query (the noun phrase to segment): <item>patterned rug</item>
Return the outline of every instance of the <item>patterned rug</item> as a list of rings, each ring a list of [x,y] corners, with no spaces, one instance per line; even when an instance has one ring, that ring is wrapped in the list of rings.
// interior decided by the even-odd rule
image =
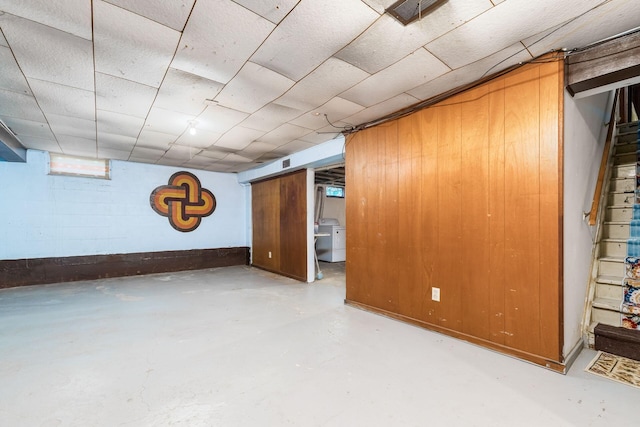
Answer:
[[[587,372],[616,381],[625,384],[638,388],[640,388],[640,362],[622,357],[599,351],[596,356],[585,369]]]

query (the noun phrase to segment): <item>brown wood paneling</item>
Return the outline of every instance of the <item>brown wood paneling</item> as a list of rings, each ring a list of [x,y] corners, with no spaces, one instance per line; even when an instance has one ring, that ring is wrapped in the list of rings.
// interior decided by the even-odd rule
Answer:
[[[0,288],[23,286],[105,278],[171,272],[249,264],[249,248],[245,247],[155,252],[46,258],[11,260],[0,260]]]
[[[440,288],[441,295],[438,324],[443,327],[455,330],[460,330],[462,325],[462,287],[460,281],[461,270],[464,266],[464,260],[460,257],[462,246],[462,210],[463,202],[462,198],[461,177],[462,172],[461,165],[462,148],[461,141],[461,127],[462,121],[460,105],[455,97],[451,102],[438,107],[438,161],[436,178],[438,187],[437,204],[437,214],[438,232],[434,287]]]
[[[505,344],[510,347],[518,348],[529,352],[539,352],[541,343],[540,328],[540,296],[539,292],[540,266],[539,242],[540,236],[540,177],[539,108],[540,104],[539,91],[539,66],[525,66],[506,76],[505,81],[505,129],[505,203],[506,207],[505,224],[505,277],[507,285],[505,296]]]
[[[505,118],[504,79],[499,79],[489,84],[489,235],[489,290],[490,340],[499,344],[504,344],[505,338],[505,294],[506,290],[505,271],[505,150],[504,142]]]
[[[252,265],[277,273],[303,281],[307,281],[306,242],[307,237],[306,216],[306,171],[302,170],[289,174],[258,182],[252,184],[252,210],[253,248]]]
[[[562,330],[562,199],[561,104],[562,62],[527,65],[485,84],[407,117],[350,135],[347,145],[347,233],[347,302],[388,314],[442,331],[547,365],[561,364]],[[441,288],[441,302],[431,301],[432,286]]]
[[[465,118],[461,130],[462,141],[461,166],[462,213],[460,226],[462,237],[460,252],[461,266],[459,270],[461,291],[461,312],[463,317],[462,332],[484,339],[490,339],[490,290],[489,269],[490,263],[489,250],[478,250],[489,246],[489,110],[488,85],[484,85],[464,93],[458,98],[461,106],[461,117]]]

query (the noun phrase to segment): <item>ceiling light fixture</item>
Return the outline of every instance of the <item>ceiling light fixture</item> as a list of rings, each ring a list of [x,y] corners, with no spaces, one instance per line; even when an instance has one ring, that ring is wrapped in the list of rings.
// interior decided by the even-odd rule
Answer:
[[[420,19],[446,2],[448,0],[399,0],[384,11],[395,18],[405,26],[416,20]]]
[[[197,122],[195,121],[189,121],[189,125],[188,130],[190,135],[196,135],[197,132],[195,127],[197,124]]]

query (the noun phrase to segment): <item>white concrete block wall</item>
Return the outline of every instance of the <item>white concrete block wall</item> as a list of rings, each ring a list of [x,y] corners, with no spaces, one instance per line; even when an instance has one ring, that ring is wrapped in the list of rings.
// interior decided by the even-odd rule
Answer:
[[[29,149],[26,164],[0,162],[0,259],[12,259],[145,252],[248,246],[247,228],[247,187],[239,184],[236,174],[220,173],[119,161],[112,161],[111,180],[48,175],[48,153]],[[211,190],[217,199],[217,208],[211,216],[204,218],[196,230],[186,233],[180,232],[171,227],[167,218],[159,215],[151,209],[149,201],[151,192],[158,186],[165,185],[172,174],[184,169],[195,174],[204,188]]]

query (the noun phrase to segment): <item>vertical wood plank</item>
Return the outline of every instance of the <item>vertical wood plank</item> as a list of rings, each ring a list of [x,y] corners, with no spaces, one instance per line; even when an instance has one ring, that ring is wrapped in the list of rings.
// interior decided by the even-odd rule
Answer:
[[[439,325],[460,332],[462,324],[462,311],[460,277],[460,269],[464,267],[464,260],[460,257],[461,249],[462,196],[461,187],[461,106],[457,103],[452,103],[438,107],[438,163],[437,174],[438,196],[438,245],[436,262],[434,286],[441,288],[441,300],[439,304]]]
[[[540,255],[539,251],[540,229],[539,219],[540,201],[540,189],[539,94],[539,69],[535,66],[525,66],[505,78],[505,105],[509,106],[506,112],[505,123],[505,155],[507,160],[505,170],[505,253],[506,257],[505,274],[506,283],[505,304],[505,345],[534,353],[540,350],[540,296],[539,292],[540,272]]]
[[[399,286],[398,303],[399,313],[413,318],[420,318],[422,313],[423,284],[421,263],[422,239],[422,225],[423,221],[421,213],[422,201],[422,182],[421,177],[422,163],[422,148],[420,130],[420,121],[418,115],[412,115],[398,120],[398,209],[399,213],[398,236],[400,248],[398,248],[398,278],[397,282]]]
[[[460,255],[462,263],[459,273],[462,299],[461,312],[463,319],[462,332],[484,339],[490,339],[490,324],[489,313],[490,309],[489,252],[487,248],[489,244],[489,133],[488,126],[489,120],[488,85],[483,85],[458,96],[461,107],[462,124],[461,129],[461,196],[462,206],[461,229],[462,237]]]
[[[279,210],[280,212],[280,188],[278,180],[268,180],[252,184],[253,249],[252,260],[253,265],[273,271],[278,271],[280,267],[279,261],[280,231]],[[271,252],[271,258],[267,255]]]
[[[557,320],[562,318],[562,192],[562,162],[560,117],[562,117],[562,84],[561,80],[563,61],[540,64],[540,215],[540,231],[539,250],[541,255],[540,262],[540,323],[541,347],[540,354],[553,359],[562,358],[563,332],[560,328],[562,323]]]
[[[490,216],[489,226],[490,242],[489,240],[490,294],[489,310],[490,318],[490,340],[500,344],[504,344],[505,318],[505,191],[505,114],[504,91],[504,79],[497,79],[489,84],[489,135],[490,147],[489,170],[489,212]]]
[[[307,233],[306,220],[307,216],[306,207],[306,169],[284,176],[278,179],[280,183],[280,210],[279,214],[280,226],[280,251],[279,255],[280,267],[280,272],[299,280],[306,281],[307,277],[307,254],[306,245]]]
[[[416,114],[420,123],[421,148],[422,152],[420,178],[422,192],[421,209],[421,219],[422,231],[420,236],[422,245],[421,250],[422,298],[422,310],[420,319],[432,324],[438,324],[440,303],[432,301],[431,288],[436,285],[436,271],[438,248],[438,234],[439,230],[438,215],[438,141],[439,137],[438,114],[439,108],[429,108]]]

